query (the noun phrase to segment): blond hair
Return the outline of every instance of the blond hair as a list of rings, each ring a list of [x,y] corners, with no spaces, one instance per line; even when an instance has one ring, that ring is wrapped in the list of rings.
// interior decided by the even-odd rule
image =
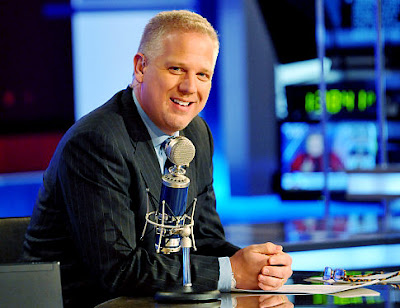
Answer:
[[[219,42],[218,35],[216,31],[207,19],[196,13],[185,10],[174,10],[172,11],[165,11],[157,14],[147,24],[142,35],[138,51],[150,59],[158,55],[162,52],[162,41],[165,35],[174,31],[181,32],[192,32],[201,33],[209,36],[215,44],[216,57],[219,51]]]

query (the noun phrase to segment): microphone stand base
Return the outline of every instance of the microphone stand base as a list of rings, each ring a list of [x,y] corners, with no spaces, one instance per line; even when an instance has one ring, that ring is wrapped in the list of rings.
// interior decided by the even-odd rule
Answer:
[[[159,302],[207,302],[216,301],[220,299],[220,292],[217,290],[210,290],[198,287],[192,286],[182,286],[166,291],[161,291],[157,292],[155,296],[155,300]]]

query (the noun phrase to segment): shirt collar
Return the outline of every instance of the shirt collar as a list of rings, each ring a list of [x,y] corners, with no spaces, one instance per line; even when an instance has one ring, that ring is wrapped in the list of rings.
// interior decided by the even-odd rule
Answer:
[[[139,114],[143,121],[149,133],[154,147],[157,147],[161,145],[166,139],[171,137],[171,136],[166,134],[162,131],[155,125],[144,111],[138,101],[133,89],[132,88],[132,93],[133,99],[139,113]],[[179,135],[179,131],[178,131],[171,135],[175,137]]]

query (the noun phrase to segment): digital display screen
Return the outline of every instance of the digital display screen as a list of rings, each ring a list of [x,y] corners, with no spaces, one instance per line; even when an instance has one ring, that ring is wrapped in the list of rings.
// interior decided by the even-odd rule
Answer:
[[[324,163],[324,140],[320,125],[315,123],[299,122],[285,122],[280,125],[281,139],[281,187],[283,191],[321,191],[324,187],[324,175],[323,171]],[[326,127],[326,141],[328,145],[327,153],[328,171],[328,189],[335,191],[345,191],[347,187],[347,170],[367,170],[375,168],[376,164],[377,150],[377,131],[376,124],[371,121],[342,121],[328,123]]]
[[[359,119],[357,118],[369,119],[376,118],[377,104],[377,98],[374,85],[371,83],[363,83],[362,82],[349,84],[345,83],[331,84],[327,86],[325,97],[326,105],[326,111],[328,115],[336,120],[341,119]],[[291,85],[285,87],[287,100],[288,116],[287,120],[299,121],[320,120],[322,111],[322,103],[320,91],[317,85]]]

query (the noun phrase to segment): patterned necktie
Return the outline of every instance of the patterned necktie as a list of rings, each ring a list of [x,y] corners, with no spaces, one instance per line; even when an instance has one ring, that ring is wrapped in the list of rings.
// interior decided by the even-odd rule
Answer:
[[[167,157],[166,152],[166,148],[165,148],[167,144],[171,138],[168,138],[161,144],[160,149],[160,154],[162,155],[164,164],[164,170],[163,174],[169,173],[168,172],[168,168],[172,166],[172,164],[168,158]]]

